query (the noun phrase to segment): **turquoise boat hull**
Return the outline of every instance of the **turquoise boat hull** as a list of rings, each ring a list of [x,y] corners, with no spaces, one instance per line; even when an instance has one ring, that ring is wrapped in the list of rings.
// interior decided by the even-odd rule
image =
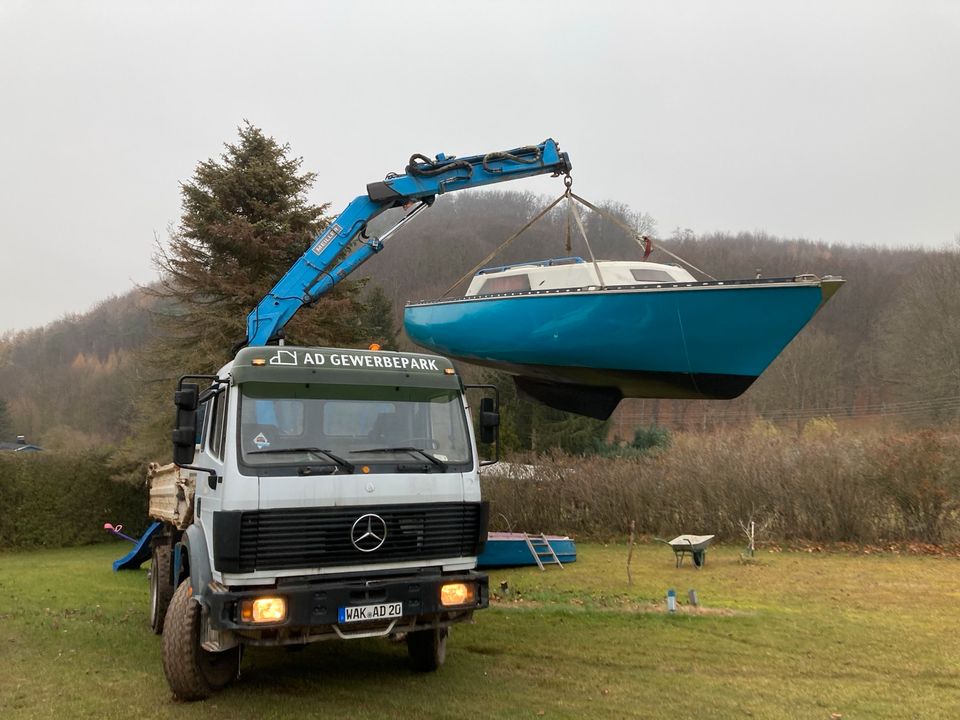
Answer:
[[[404,316],[405,330],[414,343],[446,356],[507,371],[516,376],[518,387],[549,405],[597,417],[608,417],[622,397],[701,399],[729,399],[739,396],[752,384],[838,288],[842,280],[789,278],[768,280],[689,283],[659,287],[637,286],[534,292],[469,297],[407,305]]]
[[[497,568],[531,566],[535,566],[536,562],[521,533],[490,532],[484,550],[478,557],[478,568]],[[547,540],[563,566],[576,561],[576,546],[574,541],[568,537],[546,535]]]

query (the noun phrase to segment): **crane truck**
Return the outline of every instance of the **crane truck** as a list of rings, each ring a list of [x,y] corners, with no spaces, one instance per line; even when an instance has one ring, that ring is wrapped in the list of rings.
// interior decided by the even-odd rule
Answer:
[[[150,623],[161,638],[163,671],[175,696],[183,700],[204,699],[237,677],[244,646],[300,646],[317,641],[379,637],[404,638],[413,670],[434,671],[444,662],[449,629],[488,605],[488,578],[475,567],[487,535],[488,505],[481,500],[479,476],[481,461],[466,391],[477,386],[482,396],[478,416],[480,442],[498,445],[499,403],[495,387],[465,385],[450,360],[428,354],[284,345],[283,328],[299,309],[312,303],[383,248],[388,237],[447,192],[544,174],[569,176],[571,162],[552,139],[538,145],[462,158],[413,156],[404,172],[371,184],[338,215],[249,314],[246,340],[233,359],[214,375],[187,375],[178,381],[172,464],[150,467],[150,516],[161,523],[151,542]],[[370,232],[368,222],[391,207],[409,211],[379,237]]]

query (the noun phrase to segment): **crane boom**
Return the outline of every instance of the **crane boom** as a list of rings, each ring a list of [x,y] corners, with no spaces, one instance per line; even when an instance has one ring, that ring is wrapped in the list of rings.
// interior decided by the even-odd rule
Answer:
[[[403,174],[390,174],[382,181],[368,184],[366,194],[357,197],[316,237],[308,250],[294,264],[248,316],[246,346],[265,345],[277,338],[283,328],[301,307],[315,301],[381,249],[385,238],[432,203],[436,196],[448,192],[544,174],[568,174],[572,166],[566,153],[562,153],[554,140],[549,139],[538,145],[462,158],[438,154],[433,161],[421,155],[413,155]],[[366,237],[367,222],[391,208],[411,206],[416,205],[399,223],[379,237]],[[337,258],[359,236],[362,240],[337,263]]]

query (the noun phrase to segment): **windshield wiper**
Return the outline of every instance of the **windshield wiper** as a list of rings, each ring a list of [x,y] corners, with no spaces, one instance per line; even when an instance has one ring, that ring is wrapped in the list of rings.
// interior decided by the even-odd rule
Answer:
[[[423,449],[410,446],[404,447],[397,447],[375,448],[351,451],[350,454],[369,453],[405,452],[412,453],[417,453],[444,471],[447,471],[447,464],[432,454]]]
[[[333,453],[329,450],[315,447],[297,447],[293,448],[276,448],[252,451],[246,454],[269,454],[298,453],[305,452],[324,455],[333,461],[338,466],[351,473],[355,470],[354,464]]]

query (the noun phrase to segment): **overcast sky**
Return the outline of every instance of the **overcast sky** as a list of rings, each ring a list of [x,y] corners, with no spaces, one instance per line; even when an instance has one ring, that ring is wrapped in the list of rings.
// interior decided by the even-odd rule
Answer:
[[[217,155],[245,117],[291,147],[319,177],[310,199],[340,207],[390,170],[400,171],[411,153],[477,154],[555,138],[572,157],[576,192],[591,200],[619,200],[654,216],[663,235],[680,226],[699,232],[751,230],[834,242],[944,246],[960,232],[960,2],[799,1],[757,2],[530,1],[341,2],[56,2],[0,0],[0,331],[40,325],[156,277],[150,259],[155,235],[164,236],[180,214],[179,183],[190,177],[198,161]],[[559,181],[539,178],[506,187],[559,195]]]

